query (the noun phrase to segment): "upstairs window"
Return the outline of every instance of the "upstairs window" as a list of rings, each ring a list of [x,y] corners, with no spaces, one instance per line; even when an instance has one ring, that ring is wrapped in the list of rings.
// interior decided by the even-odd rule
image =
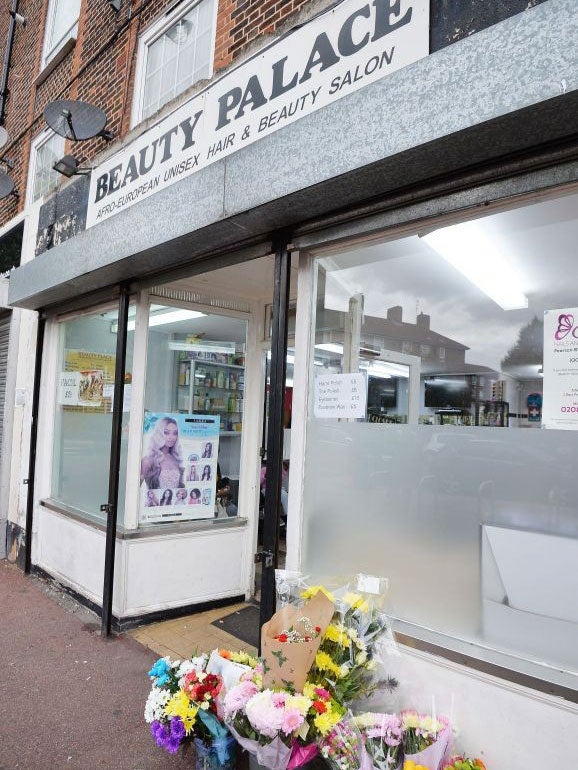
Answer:
[[[53,170],[53,166],[64,154],[65,142],[64,138],[52,132],[45,132],[34,140],[31,146],[28,186],[28,202],[31,203],[48,194],[57,187],[62,178],[60,174]]]
[[[216,5],[213,0],[201,0],[193,3],[189,2],[163,17],[141,37],[133,114],[133,125],[156,112],[166,103],[195,83],[211,76],[214,44],[214,30]]]
[[[47,16],[42,62],[42,69],[46,66],[66,44],[71,39],[76,39],[77,34],[81,0],[50,0]]]

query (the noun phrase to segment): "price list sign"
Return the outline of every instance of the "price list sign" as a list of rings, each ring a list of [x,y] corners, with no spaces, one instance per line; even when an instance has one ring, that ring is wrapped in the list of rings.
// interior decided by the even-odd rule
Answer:
[[[365,375],[361,373],[350,373],[346,374],[328,374],[318,375],[315,379],[314,402],[314,415],[318,418],[364,418],[366,414],[367,393]]]

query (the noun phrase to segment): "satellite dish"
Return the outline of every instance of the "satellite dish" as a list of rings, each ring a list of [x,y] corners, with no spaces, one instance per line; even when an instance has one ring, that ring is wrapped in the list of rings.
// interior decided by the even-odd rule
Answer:
[[[58,100],[50,103],[44,108],[44,116],[47,123],[57,134],[67,139],[75,141],[87,140],[96,136],[101,136],[108,140],[112,138],[112,134],[104,130],[107,119],[106,115],[101,109],[87,102],[71,100]]]
[[[4,146],[7,142],[9,138],[8,133],[4,127],[0,125],[0,148]]]
[[[0,199],[7,197],[14,192],[14,183],[12,179],[4,172],[0,171]]]

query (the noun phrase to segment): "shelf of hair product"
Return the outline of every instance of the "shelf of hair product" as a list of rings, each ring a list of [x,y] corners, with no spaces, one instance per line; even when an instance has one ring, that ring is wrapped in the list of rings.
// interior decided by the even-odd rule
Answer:
[[[222,436],[241,436],[244,392],[244,355],[237,353],[233,354],[197,353],[181,352],[178,361],[178,384],[177,402],[179,410],[191,413],[218,414],[220,418],[220,432]]]

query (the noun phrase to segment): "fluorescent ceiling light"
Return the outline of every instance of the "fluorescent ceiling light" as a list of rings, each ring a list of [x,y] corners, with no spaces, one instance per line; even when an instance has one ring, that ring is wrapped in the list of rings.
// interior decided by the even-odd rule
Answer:
[[[504,255],[496,246],[477,222],[468,222],[442,228],[421,236],[426,243],[457,270],[495,302],[505,310],[528,308],[528,300],[520,288],[520,281]]]
[[[315,348],[321,350],[334,353],[341,355],[343,354],[343,345],[335,343],[324,343],[315,345]]]
[[[183,309],[178,309],[172,311],[154,314],[149,314],[148,326],[152,327],[194,319],[207,316],[206,314],[198,311],[194,311]],[[127,331],[135,331],[135,319],[129,319],[127,325]],[[111,329],[112,333],[117,333],[118,329],[118,323],[114,322]]]
[[[368,375],[388,379],[394,377],[409,378],[409,367],[403,365],[382,361],[374,361],[370,363],[361,363],[359,368],[366,370]]]

